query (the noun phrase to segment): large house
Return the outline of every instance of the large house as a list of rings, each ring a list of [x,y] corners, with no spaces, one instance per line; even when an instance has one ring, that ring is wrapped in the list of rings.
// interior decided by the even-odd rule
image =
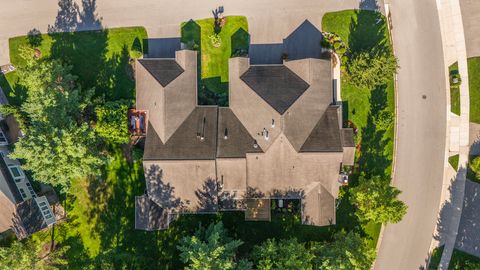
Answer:
[[[276,207],[282,206],[284,200],[300,200],[302,223],[321,226],[335,223],[335,209],[340,183],[342,165],[353,165],[354,157],[353,129],[342,128],[342,111],[335,101],[332,76],[332,62],[328,53],[322,57],[286,61],[282,64],[270,65],[251,65],[246,57],[231,58],[229,64],[229,107],[201,106],[197,105],[197,56],[195,51],[179,50],[174,59],[147,58],[138,60],[136,64],[136,110],[145,115],[146,138],[143,162],[147,187],[144,195],[136,197],[136,229],[155,230],[166,228],[174,218],[183,213],[213,213],[219,211],[245,211],[245,220],[270,220],[271,201],[275,201]]]
[[[16,140],[15,136],[11,136],[8,131],[9,125],[6,123],[13,121],[11,115],[6,118],[0,117],[0,211],[0,240],[14,232],[18,239],[22,239],[36,232],[47,228],[56,222],[56,218],[53,212],[49,201],[45,195],[40,196],[35,192],[31,183],[21,167],[19,161],[8,157],[9,153],[8,145],[10,141]]]

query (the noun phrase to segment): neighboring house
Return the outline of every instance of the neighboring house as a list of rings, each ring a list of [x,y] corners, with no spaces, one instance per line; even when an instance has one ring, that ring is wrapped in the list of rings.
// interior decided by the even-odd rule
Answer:
[[[55,216],[46,197],[37,195],[27,177],[23,171],[18,161],[8,158],[9,151],[8,148],[8,140],[4,129],[0,129],[0,202],[2,206],[0,209],[0,239],[9,232],[13,231],[19,239],[23,239],[33,233],[46,228],[56,222]]]
[[[354,155],[353,129],[342,128],[342,109],[334,100],[331,59],[328,53],[320,59],[312,58],[288,61],[281,65],[250,65],[248,58],[239,57],[229,59],[229,107],[207,106],[197,106],[197,57],[195,51],[183,50],[176,52],[176,59],[141,59],[136,62],[136,110],[148,116],[143,163],[146,180],[146,193],[136,198],[135,224],[137,229],[154,230],[167,228],[174,218],[183,213],[213,213],[219,211],[245,211],[245,220],[270,220],[271,200],[276,200],[275,206],[282,205],[284,199],[301,201],[302,223],[321,226],[335,223],[336,201],[338,195],[342,165],[353,165]]]

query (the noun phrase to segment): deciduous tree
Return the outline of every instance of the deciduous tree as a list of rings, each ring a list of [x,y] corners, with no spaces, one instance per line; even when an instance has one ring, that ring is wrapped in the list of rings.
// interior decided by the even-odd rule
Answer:
[[[103,106],[97,107],[95,111],[96,111],[97,121],[95,129],[98,134],[108,142],[115,144],[124,144],[129,142],[128,121],[127,117],[128,107],[126,101],[116,101],[114,102],[108,102]]]
[[[346,74],[350,83],[358,87],[365,88],[373,88],[388,83],[392,78],[398,67],[396,57],[390,52],[362,52],[358,54],[352,55],[347,62],[346,69]]]
[[[186,237],[181,240],[180,244],[177,248],[181,251],[181,259],[186,265],[186,269],[200,269],[204,270],[209,269],[225,269],[223,270],[235,269],[237,265],[234,259],[235,254],[239,246],[243,244],[243,242],[239,240],[234,240],[227,236],[227,232],[222,223],[221,222],[214,224],[210,224],[206,229],[201,226],[193,236]],[[244,263],[242,261],[242,267],[245,267]],[[245,270],[249,268],[241,268]]]
[[[34,178],[39,181],[58,186],[66,190],[70,184],[71,179],[86,176],[96,171],[103,161],[99,154],[95,134],[83,118],[83,113],[93,93],[93,89],[83,91],[75,84],[76,76],[70,74],[71,68],[55,60],[49,61],[34,59],[32,49],[24,48],[22,54],[26,64],[18,69],[20,82],[27,92],[26,97],[17,114],[22,115],[23,119],[25,136],[15,144],[15,148],[11,156],[23,160],[24,164],[23,168],[32,172]]]
[[[358,234],[353,232],[345,233],[343,230],[334,235],[334,241],[330,242],[318,243],[313,248],[316,255],[315,264],[315,269],[326,270],[359,270],[370,269],[375,257],[375,251],[367,245],[367,243]]]
[[[0,270],[4,270],[37,269],[43,269],[42,265],[39,263],[39,259],[37,255],[37,251],[34,246],[17,241],[14,241],[10,247],[0,247]]]
[[[283,269],[287,270],[304,269],[312,269],[312,261],[314,256],[310,251],[306,249],[304,244],[300,243],[294,238],[286,240],[281,240],[269,239],[261,245],[254,248],[252,255],[254,261],[257,269],[264,270]]]
[[[350,189],[352,202],[357,208],[356,214],[361,221],[372,221],[378,223],[396,223],[400,221],[407,211],[407,207],[403,202],[398,199],[398,196],[401,192],[397,188],[390,186],[389,181],[376,176],[368,179],[362,175],[359,180],[359,185]]]

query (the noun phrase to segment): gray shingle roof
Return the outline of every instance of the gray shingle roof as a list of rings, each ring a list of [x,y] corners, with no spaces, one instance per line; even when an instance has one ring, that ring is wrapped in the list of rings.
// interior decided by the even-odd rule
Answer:
[[[235,115],[230,108],[219,108],[217,144],[217,157],[222,158],[235,158],[246,157],[246,152],[262,152],[260,146],[253,148],[254,140],[240,121]],[[226,134],[227,139],[224,138]]]
[[[16,203],[19,203],[23,201],[23,200],[19,191],[13,179],[6,163],[3,157],[0,156],[0,170],[4,177],[12,194],[13,194]]]
[[[17,232],[17,237],[22,238],[26,237],[31,234],[39,231],[47,227],[47,225],[39,208],[35,200],[36,199],[31,198],[18,204],[17,207],[17,214],[23,228],[24,229]]]
[[[283,65],[272,65],[268,66],[252,66],[240,77],[243,81],[273,108],[282,115],[309,87],[309,84],[303,80],[297,75],[285,66]]]
[[[354,133],[352,128],[343,128],[342,130],[341,128],[342,144],[345,147],[355,147],[354,138]]]
[[[300,149],[300,152],[342,152],[343,150],[342,140],[338,120],[338,106],[329,106],[312,131],[307,139]]]
[[[148,72],[164,87],[167,85],[184,72],[183,68],[173,59],[139,59],[139,63],[143,65]]]
[[[163,143],[152,125],[149,123],[147,136],[145,145],[144,160],[210,160],[215,159],[216,155],[217,112],[217,107],[197,107],[192,112],[168,140],[166,143]]]
[[[135,229],[148,230],[157,230],[164,229],[168,227],[168,213],[162,208],[155,203],[148,197],[145,195],[141,196],[137,196],[135,199]]]

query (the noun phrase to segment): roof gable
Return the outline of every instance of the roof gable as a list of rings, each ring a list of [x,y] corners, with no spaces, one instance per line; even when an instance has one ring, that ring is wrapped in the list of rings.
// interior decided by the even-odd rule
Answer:
[[[338,107],[334,106],[329,106],[323,115],[317,123],[301,148],[299,152],[342,152],[343,150],[342,141],[339,124],[338,115]]]
[[[284,65],[275,65],[273,66],[252,66],[240,77],[244,82],[273,108],[279,113],[282,114],[308,89],[309,84],[302,79]]]
[[[164,88],[166,86],[174,80],[181,74],[185,71],[174,59],[140,59],[139,62]]]

